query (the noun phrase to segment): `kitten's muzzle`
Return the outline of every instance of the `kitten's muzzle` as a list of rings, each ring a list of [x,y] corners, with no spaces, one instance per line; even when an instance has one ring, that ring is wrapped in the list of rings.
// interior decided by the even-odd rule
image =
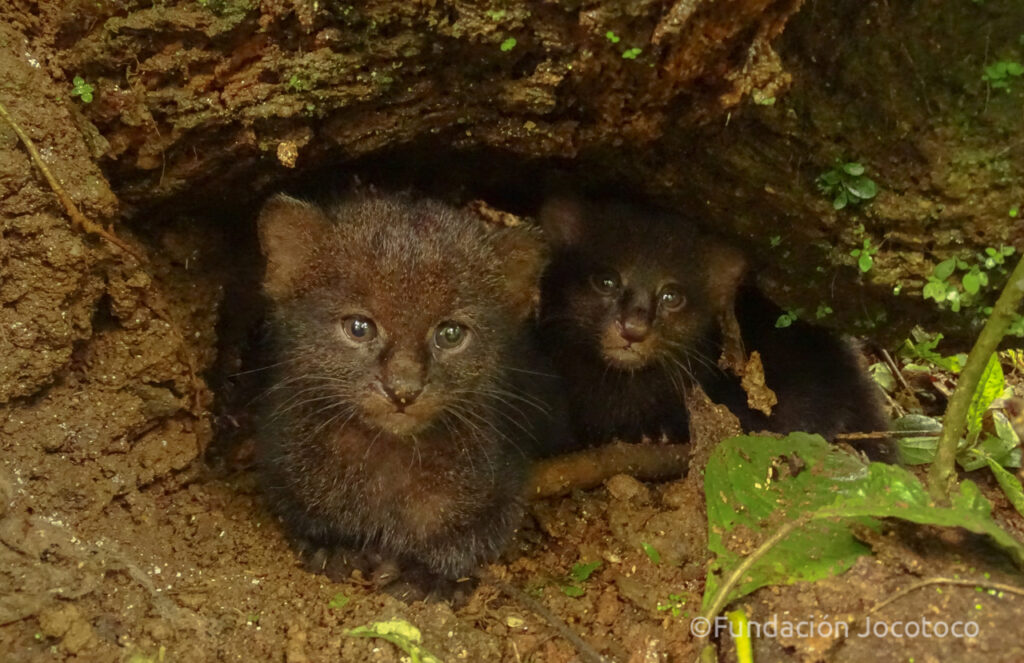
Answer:
[[[382,389],[391,402],[395,404],[400,412],[408,405],[412,404],[422,392],[422,387],[405,384],[400,384],[396,385],[382,385]]]

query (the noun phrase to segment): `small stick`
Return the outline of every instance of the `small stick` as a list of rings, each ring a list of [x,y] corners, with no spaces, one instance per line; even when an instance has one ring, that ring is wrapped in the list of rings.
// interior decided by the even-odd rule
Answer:
[[[941,577],[936,577],[913,584],[897,592],[878,603],[865,614],[870,615],[875,613],[897,600],[921,588],[938,584],[973,587],[984,587],[1024,597],[1024,589],[1011,585],[983,580],[974,581],[965,579],[956,579]]]
[[[30,157],[64,207],[72,223],[72,227],[80,231],[97,235],[115,246],[134,259],[140,267],[148,264],[142,255],[112,232],[91,220],[83,214],[43,160],[34,143],[24,130],[16,123],[2,103],[0,103],[0,115],[13,130],[29,153]],[[168,324],[175,339],[179,344],[189,375],[193,390],[191,407],[196,414],[201,407],[201,383],[198,377],[194,358],[159,291],[154,289],[153,293],[158,301],[145,301],[156,316]]]
[[[34,143],[24,130],[16,123],[2,103],[0,103],[0,115],[14,131],[28,152],[33,162],[42,174],[64,207],[71,220],[74,227],[79,230],[88,233],[98,235],[132,257],[140,264],[145,264],[144,258],[125,242],[111,232],[91,220],[81,213],[70,196],[53,174],[40,155]]]
[[[576,648],[581,660],[587,663],[608,663],[608,659],[604,657],[580,636],[569,627],[565,622],[555,615],[537,600],[510,584],[486,571],[479,571],[479,577],[485,582],[493,585],[510,598],[532,611],[546,621],[560,635],[567,640]]]

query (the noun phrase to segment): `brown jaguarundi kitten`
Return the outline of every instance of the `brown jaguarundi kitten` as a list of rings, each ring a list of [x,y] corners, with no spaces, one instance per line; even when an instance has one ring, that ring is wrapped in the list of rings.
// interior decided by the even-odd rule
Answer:
[[[852,345],[824,330],[799,321],[782,330],[774,325],[782,311],[751,287],[742,287],[746,261],[738,250],[705,236],[674,214],[621,202],[594,202],[565,197],[550,200],[541,211],[542,224],[556,250],[542,286],[541,328],[545,346],[564,377],[577,442],[588,446],[616,438],[637,442],[643,437],[681,441],[689,438],[688,417],[682,398],[687,386],[698,381],[712,399],[729,407],[746,430],[807,431],[832,439],[839,433],[887,429],[876,387],[863,371]],[[734,305],[746,351],[760,351],[767,385],[776,392],[779,401],[769,417],[750,409],[738,379],[717,367],[722,344],[718,314]],[[889,458],[888,446],[871,444],[867,450],[875,458]]]
[[[446,591],[445,583],[496,557],[521,519],[521,495],[529,453],[550,446],[545,437],[562,435],[547,402],[553,399],[531,345],[531,326],[548,249],[539,231],[523,226],[493,230],[472,214],[435,201],[380,194],[357,196],[323,207],[282,196],[270,199],[259,216],[259,236],[267,264],[263,284],[270,306],[268,357],[273,366],[260,435],[260,462],[271,504],[293,537],[317,565],[340,565],[339,573],[376,566],[379,587],[394,580],[395,567],[422,592]]]

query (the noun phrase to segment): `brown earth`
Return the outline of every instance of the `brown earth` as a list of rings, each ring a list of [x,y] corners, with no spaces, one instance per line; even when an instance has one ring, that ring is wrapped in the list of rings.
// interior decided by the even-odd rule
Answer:
[[[107,223],[148,257],[146,266],[74,228],[12,129],[0,123],[0,661],[400,660],[391,644],[345,637],[353,626],[401,616],[423,630],[426,647],[446,661],[572,661],[578,654],[545,621],[486,582],[457,613],[445,605],[403,604],[355,584],[337,584],[302,570],[260,502],[243,438],[245,412],[224,376],[238,370],[258,270],[250,218],[253,203],[281,186],[367,173],[503,203],[537,196],[535,179],[551,175],[653,195],[743,242],[762,265],[762,283],[780,302],[813,309],[824,297],[836,310],[835,324],[897,339],[916,321],[967,339],[973,322],[920,300],[920,288],[935,261],[1005,242],[1023,248],[1024,226],[1007,221],[1007,209],[1024,201],[1020,93],[986,89],[978,73],[991,58],[1016,58],[1021,11],[1015,0],[952,3],[810,2],[774,44],[798,2],[709,2],[688,21],[687,3],[486,3],[493,15],[471,3],[367,3],[346,20],[306,2],[39,2],[0,0],[0,101],[39,147],[41,156],[86,216]],[[489,571],[536,596],[602,652],[619,661],[689,661],[698,654],[687,624],[699,607],[707,552],[699,473],[680,482],[649,486],[620,475],[596,490],[536,503],[513,551]],[[765,589],[742,601],[751,617],[786,614],[818,621],[863,617],[874,604],[923,577],[944,576],[1021,583],[1002,557],[961,533],[896,526],[869,539],[876,553],[842,576],[812,585]],[[1023,660],[1014,632],[1024,611],[1022,598],[949,585],[913,591],[878,613],[888,620],[933,616],[978,620],[979,636],[960,641],[880,638],[758,640],[757,660]],[[840,215],[814,190],[813,179],[836,158],[862,158],[884,188],[875,205]],[[859,223],[881,249],[873,273],[859,275],[848,252],[862,241]],[[563,592],[573,563],[603,561],[578,598]],[[611,49],[607,31],[657,57],[632,61]],[[67,95],[76,74],[96,84],[96,99],[88,105]],[[1020,536],[1021,520],[989,485],[1001,521]],[[426,169],[445,174],[447,182],[394,172]],[[514,33],[519,43],[508,53],[498,45]],[[640,544],[659,550],[655,565]]]

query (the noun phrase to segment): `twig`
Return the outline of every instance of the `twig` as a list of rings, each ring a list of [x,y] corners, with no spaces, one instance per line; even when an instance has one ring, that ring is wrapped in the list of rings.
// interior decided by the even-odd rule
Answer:
[[[984,587],[1024,597],[1024,589],[1011,585],[983,580],[974,581],[965,579],[957,579],[937,577],[915,583],[893,594],[875,605],[864,616],[874,614],[895,601],[921,588],[938,584],[973,587]]]
[[[807,524],[816,517],[817,512],[807,512],[798,518],[788,522],[779,527],[772,536],[767,539],[754,551],[744,559],[742,563],[737,566],[722,583],[708,608],[702,612],[701,617],[711,624],[725,605],[730,593],[746,572],[770,550],[793,531]],[[706,633],[702,639],[707,637]]]
[[[129,245],[114,234],[91,220],[81,213],[69,195],[53,174],[39,153],[34,143],[24,130],[16,123],[2,103],[0,103],[0,115],[12,129],[21,141],[28,152],[32,161],[47,181],[53,191],[63,205],[75,228],[84,232],[97,235],[129,255],[140,264],[145,264],[144,258]]]
[[[884,431],[849,433],[842,433],[835,436],[836,440],[850,440],[881,439],[896,437],[900,438],[907,437],[936,437],[940,435],[940,432],[929,430],[909,430],[907,431]]]
[[[32,160],[64,207],[71,220],[73,228],[83,232],[97,235],[115,246],[134,259],[141,268],[147,265],[147,260],[138,252],[111,231],[88,218],[78,209],[73,200],[51,171],[41,156],[33,141],[11,116],[4,105],[0,102],[0,115],[18,136]],[[156,315],[160,319],[167,323],[175,340],[179,345],[188,373],[193,392],[191,407],[193,413],[198,414],[201,407],[201,386],[194,358],[159,291],[154,288],[153,292],[156,302],[145,298],[145,303]]]
[[[935,458],[928,471],[928,489],[933,500],[942,503],[947,502],[956,479],[955,468],[955,458],[959,441],[966,427],[966,419],[973,395],[991,356],[995,352],[1024,296],[1024,257],[1018,261],[968,357],[947,408]]]
[[[607,659],[598,652],[562,620],[554,614],[538,601],[521,590],[485,571],[479,573],[482,580],[493,585],[509,597],[532,611],[546,621],[560,635],[567,640],[576,648],[581,660],[587,663],[609,663]]]

